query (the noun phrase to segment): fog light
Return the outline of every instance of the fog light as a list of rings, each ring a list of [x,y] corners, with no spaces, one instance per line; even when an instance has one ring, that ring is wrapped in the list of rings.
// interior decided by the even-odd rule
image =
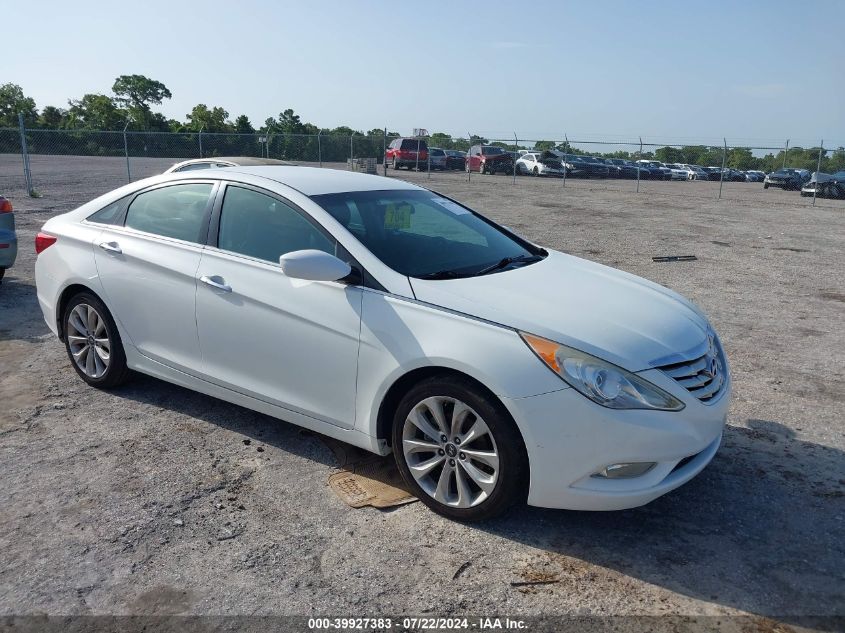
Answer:
[[[615,479],[639,477],[645,474],[653,468],[656,464],[655,462],[641,462],[637,463],[624,463],[608,465],[598,472],[592,475],[592,477]]]

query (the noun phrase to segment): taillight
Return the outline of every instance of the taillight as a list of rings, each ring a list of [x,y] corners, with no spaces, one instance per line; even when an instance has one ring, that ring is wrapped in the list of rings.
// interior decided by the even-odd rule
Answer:
[[[13,211],[12,205],[10,201],[0,196],[0,213],[8,213]]]
[[[35,241],[35,248],[36,254],[39,254],[55,243],[57,241],[57,237],[47,234],[39,232],[36,236]]]

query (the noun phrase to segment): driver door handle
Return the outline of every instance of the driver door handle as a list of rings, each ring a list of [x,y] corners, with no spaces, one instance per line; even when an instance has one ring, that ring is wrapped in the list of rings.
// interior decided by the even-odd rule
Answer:
[[[217,275],[211,276],[201,276],[200,281],[218,290],[225,292],[232,292],[231,286],[225,284],[225,280],[221,276]]]
[[[113,242],[103,242],[99,243],[99,247],[104,250],[113,253],[117,254],[121,254],[122,250],[117,242],[111,241]]]

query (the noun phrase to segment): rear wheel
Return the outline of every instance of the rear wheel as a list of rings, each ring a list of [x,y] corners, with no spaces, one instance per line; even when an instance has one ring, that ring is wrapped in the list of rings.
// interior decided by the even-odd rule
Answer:
[[[528,462],[522,438],[510,416],[501,404],[467,379],[442,376],[424,380],[408,392],[397,407],[394,419],[392,440],[396,462],[407,484],[419,499],[437,513],[456,520],[469,521],[488,519],[503,513],[514,504],[525,501],[528,481]]]
[[[103,302],[92,293],[84,292],[74,296],[67,304],[63,317],[64,335],[67,353],[75,370],[86,383],[99,388],[108,389],[122,384],[129,378],[130,372],[126,364],[126,359],[119,333],[112,317]]]
[[[5,275],[6,269],[4,268],[0,268],[0,283],[2,283],[2,281]]]
[[[539,176],[539,172],[538,167],[535,166],[533,169],[533,176]]]

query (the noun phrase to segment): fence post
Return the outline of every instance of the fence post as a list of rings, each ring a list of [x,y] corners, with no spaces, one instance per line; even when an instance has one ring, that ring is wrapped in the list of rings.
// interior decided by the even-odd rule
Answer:
[[[420,140],[421,139],[417,138],[416,159],[416,163],[415,168],[418,173],[419,170],[419,158],[420,144]]]
[[[323,165],[322,163],[321,142],[321,136],[322,132],[321,128],[318,132],[318,156],[319,166],[321,169]]]
[[[467,182],[471,182],[471,153],[472,145],[471,138],[472,140],[472,135],[468,133],[468,140],[469,144],[468,150],[466,154],[465,161],[465,166],[467,177]]]
[[[567,133],[565,133],[564,151],[563,168],[564,173],[563,178],[563,187],[565,188],[566,183],[567,171],[567,167],[566,167],[568,163],[566,159],[568,150],[571,149],[569,146]]]
[[[814,208],[816,201],[816,195],[819,184],[818,177],[819,177],[820,167],[823,151],[823,138],[820,142],[820,147],[818,159],[817,163],[816,178],[816,184],[814,187],[813,200],[812,205]]]
[[[383,160],[383,174],[386,178],[387,174],[386,149],[387,128],[385,126],[383,137],[383,154],[382,152]]]
[[[32,180],[26,136],[23,116],[23,112],[19,112],[18,115],[21,143],[21,147],[25,180],[28,194],[31,197],[36,197],[32,184]]]
[[[726,140],[727,139],[723,138],[724,146],[723,150],[723,154],[722,165],[720,175],[720,185],[718,197],[721,200],[723,182],[724,180],[724,175],[726,164],[726,157],[727,149]]]
[[[354,160],[353,139],[354,137],[354,131],[350,136],[350,159]]]
[[[128,150],[127,133],[127,129],[130,122],[128,119],[123,130],[124,149],[125,153],[126,163],[127,176],[128,182],[132,183],[131,182],[130,162],[129,157]]]
[[[199,158],[203,158],[202,138],[202,134],[204,126],[204,125],[200,128],[198,136],[199,150]]]
[[[642,159],[643,150],[642,149],[643,146],[641,136],[639,138],[639,156],[637,164],[636,162],[637,168],[637,187],[636,191],[638,194],[640,189],[641,167],[641,163],[638,161]]]
[[[789,139],[786,140],[784,155],[783,166],[781,167],[786,168],[788,154],[789,144]]]

